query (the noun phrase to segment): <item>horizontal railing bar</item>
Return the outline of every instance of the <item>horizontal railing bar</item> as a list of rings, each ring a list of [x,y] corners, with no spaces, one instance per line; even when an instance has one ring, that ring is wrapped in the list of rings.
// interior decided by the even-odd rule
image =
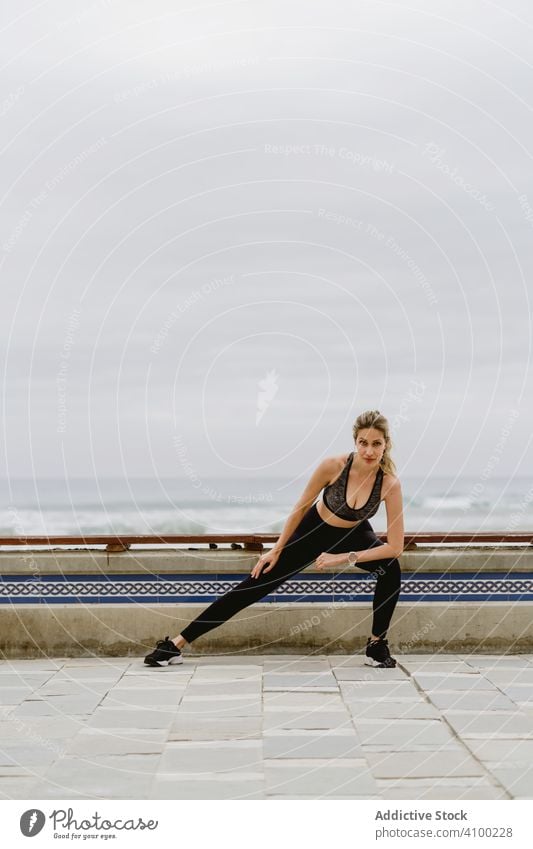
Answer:
[[[211,534],[193,535],[189,534],[135,535],[126,534],[112,535],[58,535],[4,536],[0,537],[0,546],[57,545],[133,545],[204,543],[241,543],[257,545],[275,543],[280,534],[251,534],[234,532],[229,534]],[[461,531],[441,532],[434,532],[405,533],[405,545],[421,543],[463,542],[486,543],[533,543],[533,532],[519,532],[495,531],[481,532]],[[386,541],[386,534],[379,532],[375,536]]]

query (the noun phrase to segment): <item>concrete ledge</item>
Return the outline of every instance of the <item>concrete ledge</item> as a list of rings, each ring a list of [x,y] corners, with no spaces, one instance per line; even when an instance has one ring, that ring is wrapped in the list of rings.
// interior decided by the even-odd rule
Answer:
[[[97,549],[69,550],[62,549],[52,550],[0,551],[0,575],[24,574],[35,576],[58,574],[67,575],[107,573],[111,574],[144,573],[148,576],[154,573],[214,573],[249,572],[259,557],[259,553],[225,548],[214,550],[203,549],[191,550],[182,548],[173,550],[163,549],[136,549],[119,553],[110,553]],[[483,546],[474,548],[470,546],[424,546],[415,551],[405,551],[399,559],[404,572],[431,572],[450,571],[454,572],[515,571],[533,572],[533,545],[511,547]],[[307,567],[306,572],[316,571],[311,567]]]
[[[1,656],[8,658],[51,656],[73,657],[99,655],[116,656],[141,656],[153,648],[156,640],[167,634],[174,636],[206,606],[188,603],[152,605],[23,605],[4,608],[0,616],[0,638]],[[372,610],[369,604],[347,602],[328,604],[291,602],[287,603],[257,603],[187,647],[188,654],[219,653],[284,653],[290,652],[348,653],[361,651],[370,631]],[[529,602],[490,602],[475,604],[467,602],[416,604],[398,602],[388,637],[391,647],[396,653],[453,652],[463,651],[519,653],[533,651],[533,604]]]

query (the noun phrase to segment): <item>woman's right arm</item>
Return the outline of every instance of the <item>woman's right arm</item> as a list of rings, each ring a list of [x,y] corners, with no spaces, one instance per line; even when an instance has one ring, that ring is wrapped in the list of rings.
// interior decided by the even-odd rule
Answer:
[[[261,556],[251,572],[251,577],[259,577],[262,571],[269,572],[274,566],[284,546],[317,496],[330,481],[334,475],[335,458],[326,458],[317,466],[300,497],[289,515],[281,533],[274,547]],[[268,564],[268,568],[263,568]]]

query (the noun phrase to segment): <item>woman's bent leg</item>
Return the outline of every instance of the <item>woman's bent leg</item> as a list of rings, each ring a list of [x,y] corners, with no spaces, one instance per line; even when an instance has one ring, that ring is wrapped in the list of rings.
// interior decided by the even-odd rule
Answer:
[[[397,558],[392,558],[361,565],[360,568],[372,567],[367,570],[377,574],[377,579],[373,602],[373,615],[372,634],[377,637],[385,638],[399,597],[401,584],[401,568]]]
[[[259,578],[248,577],[215,601],[187,626],[181,632],[181,636],[189,643],[225,622],[241,610],[271,593],[290,577],[300,572],[338,539],[338,528],[331,532],[331,526],[323,522],[313,505],[307,512],[300,523],[287,542],[271,572],[262,572]]]
[[[401,568],[397,558],[388,558],[380,560],[358,563],[356,567],[377,575],[377,579],[373,602],[373,615],[372,634],[377,637],[385,638],[399,597],[401,584]],[[337,547],[334,551],[359,551],[383,545],[374,532],[368,520],[364,520],[360,525],[353,529],[349,538],[343,540],[341,547]]]

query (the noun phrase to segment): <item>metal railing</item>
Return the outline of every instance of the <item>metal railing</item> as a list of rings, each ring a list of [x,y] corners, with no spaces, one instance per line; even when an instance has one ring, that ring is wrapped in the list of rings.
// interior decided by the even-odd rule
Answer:
[[[234,532],[230,534],[207,534],[197,535],[185,534],[139,535],[124,534],[114,535],[41,535],[0,537],[0,546],[45,546],[49,547],[66,546],[77,546],[90,547],[104,544],[107,552],[116,552],[127,551],[131,545],[186,545],[192,543],[198,543],[208,545],[210,549],[217,549],[220,544],[228,545],[233,549],[243,549],[249,551],[262,551],[265,545],[275,544],[280,534],[251,534]],[[496,543],[533,544],[533,532],[501,532],[495,531],[483,532],[454,531],[450,532],[438,532],[406,533],[404,550],[413,550],[420,544],[468,543],[472,544]],[[376,533],[379,539],[386,541],[386,533]]]

